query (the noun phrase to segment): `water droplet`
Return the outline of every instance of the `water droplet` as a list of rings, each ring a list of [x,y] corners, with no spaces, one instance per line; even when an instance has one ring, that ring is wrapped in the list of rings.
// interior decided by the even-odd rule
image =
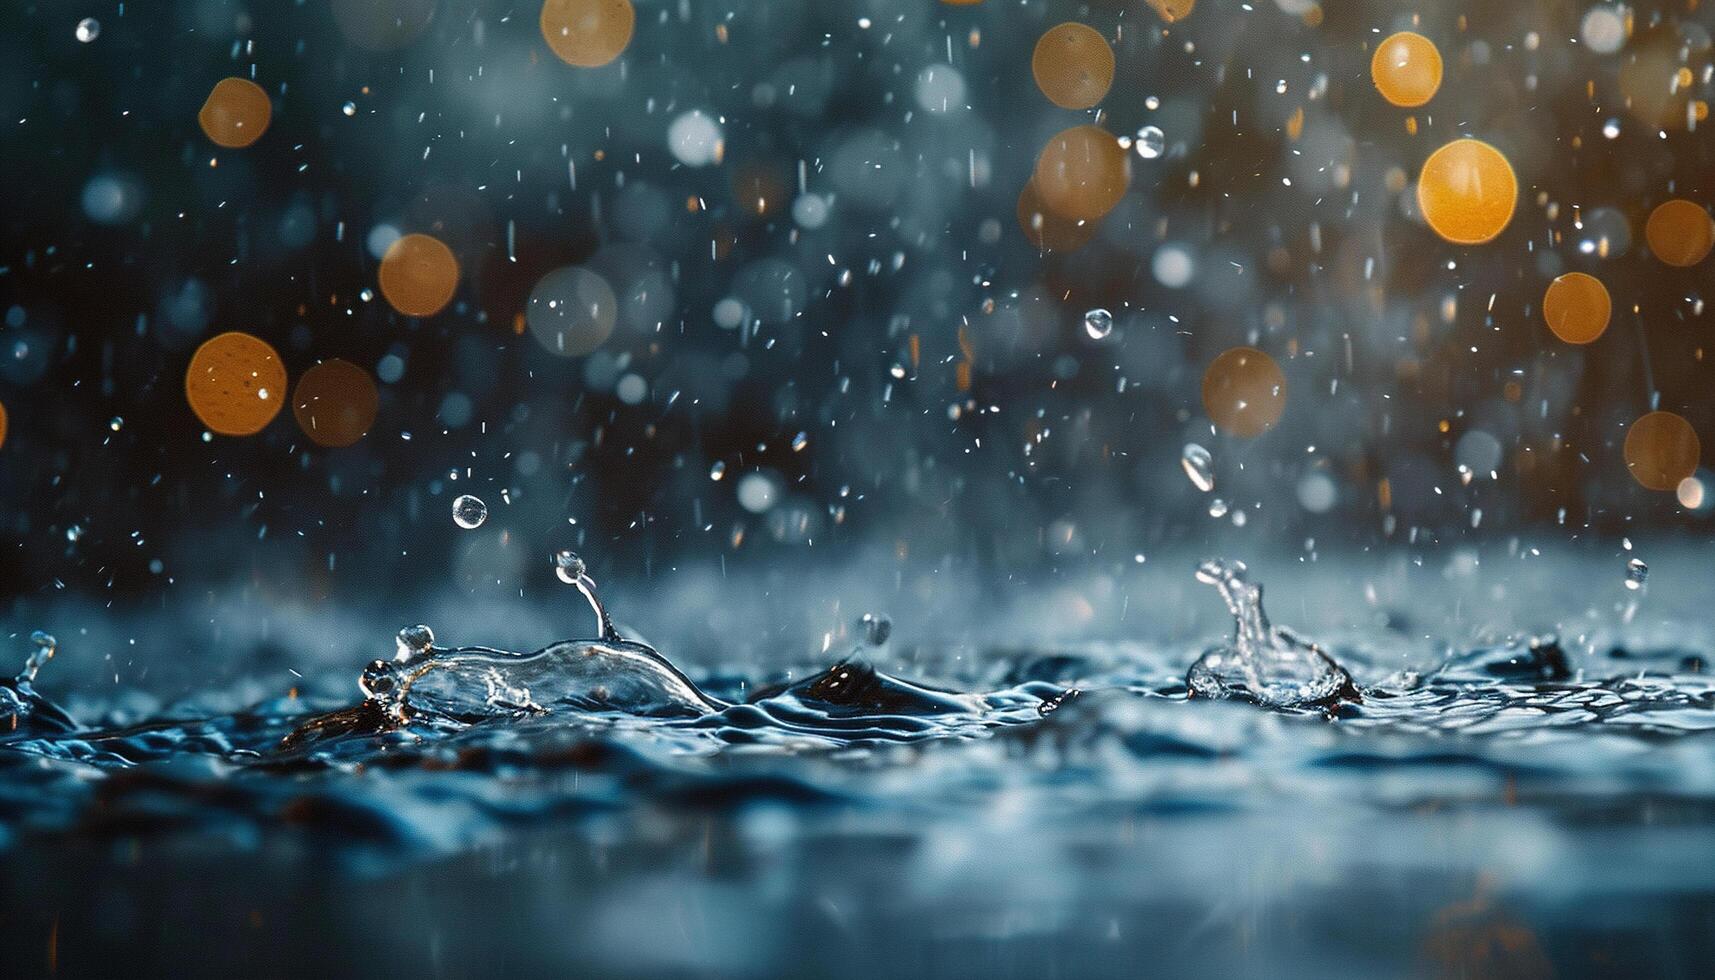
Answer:
[[[1620,121],[1616,118],[1611,118],[1604,123],[1602,130],[1603,136],[1610,140],[1616,139],[1621,134],[1621,126]]]
[[[33,682],[41,669],[56,654],[57,644],[55,637],[41,630],[33,631],[30,638],[34,648],[27,658],[23,669],[16,680],[21,683]]]
[[[397,661],[408,661],[432,651],[435,637],[431,628],[425,624],[403,627],[396,635]]]
[[[878,647],[884,645],[891,636],[892,622],[887,615],[866,613],[859,619],[859,625],[864,633],[865,641],[871,646]]]
[[[101,26],[98,20],[92,17],[85,17],[76,24],[75,35],[77,40],[83,43],[90,43],[97,39],[100,33]]]
[[[122,429],[124,422],[123,417],[115,416],[110,419],[109,426],[112,431],[117,432]]]
[[[1626,567],[1626,576],[1624,582],[1626,589],[1635,591],[1642,589],[1647,581],[1649,570],[1647,564],[1636,556],[1628,560]]]
[[[577,585],[586,573],[586,566],[581,557],[571,550],[563,549],[555,553],[554,560],[556,574],[561,581],[567,584]]]
[[[723,478],[726,470],[726,464],[722,461],[717,460],[712,465],[710,469],[710,480],[718,482]]]
[[[1139,129],[1134,145],[1139,156],[1145,159],[1155,159],[1161,156],[1165,149],[1165,133],[1159,128],[1152,125],[1147,125]]]
[[[1111,313],[1103,308],[1094,308],[1085,313],[1084,320],[1084,328],[1091,339],[1100,340],[1110,335],[1113,328],[1113,318]]]
[[[1208,510],[1209,515],[1214,518],[1219,518],[1223,517],[1228,513],[1229,505],[1223,500],[1219,498],[1215,498],[1210,504]]]
[[[354,101],[346,101],[341,108],[344,115],[350,117],[355,115],[357,108]]]
[[[463,529],[469,530],[478,528],[487,520],[488,508],[484,501],[472,495],[465,494],[458,497],[453,501],[453,517],[456,524]]]
[[[1207,449],[1195,443],[1187,443],[1183,449],[1181,462],[1186,475],[1198,490],[1207,493],[1213,491],[1215,484],[1212,455]]]

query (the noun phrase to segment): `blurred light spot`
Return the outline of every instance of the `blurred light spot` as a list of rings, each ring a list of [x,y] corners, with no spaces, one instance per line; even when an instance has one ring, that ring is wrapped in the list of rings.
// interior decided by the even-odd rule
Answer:
[[[91,178],[84,186],[81,197],[81,202],[84,212],[91,220],[101,224],[119,224],[135,216],[141,207],[141,190],[132,182],[114,175],[104,174]]]
[[[1646,220],[1645,237],[1653,254],[1662,262],[1679,267],[1688,267],[1699,263],[1707,256],[1715,242],[1715,223],[1701,205],[1685,199],[1672,199],[1656,207]]]
[[[1463,434],[1457,442],[1454,453],[1456,464],[1470,474],[1485,476],[1498,470],[1503,456],[1503,448],[1498,439],[1486,431],[1473,429]]]
[[[400,355],[389,353],[381,358],[377,364],[376,375],[385,383],[392,384],[397,382],[402,378],[406,366],[405,361]]]
[[[916,78],[914,92],[918,105],[930,113],[939,114],[964,108],[966,104],[966,85],[962,74],[947,64],[934,64],[923,69]]]
[[[1113,81],[1115,69],[1115,59],[1111,48],[1099,32],[1082,23],[1066,22],[1051,28],[1042,34],[1035,47],[1031,63],[1032,73],[1040,90],[1054,105],[1067,109],[1087,109],[1099,102],[1107,93]]]
[[[1384,99],[1395,106],[1408,108],[1422,106],[1433,98],[1442,80],[1443,66],[1440,54],[1434,43],[1422,35],[1403,30],[1385,39],[1376,47],[1370,66],[1373,83]]]
[[[427,317],[437,314],[450,302],[457,288],[460,272],[458,263],[449,247],[438,239],[428,235],[415,233],[401,236],[388,248],[381,261],[378,277],[382,294],[397,311],[408,316]]]
[[[543,5],[540,17],[541,33],[554,54],[568,64],[579,67],[593,68],[609,64],[624,51],[633,36],[635,12],[630,0],[548,0]]]
[[[401,234],[395,226],[388,224],[377,224],[366,237],[365,246],[371,256],[378,260],[383,258],[394,243],[399,240]]]
[[[223,435],[248,436],[259,432],[271,422],[286,402],[287,376],[283,365],[274,349],[259,338],[240,332],[227,332],[212,338],[200,346],[191,359],[184,378],[187,402],[207,430]]]
[[[1152,273],[1160,283],[1171,288],[1182,288],[1190,282],[1195,273],[1195,261],[1186,247],[1178,244],[1169,243],[1158,248],[1152,257],[1151,266]]]
[[[1045,205],[1060,216],[1076,220],[1092,221],[1106,215],[1119,201],[1129,185],[1129,157],[1112,134],[1095,126],[1084,125],[1065,130],[1050,139],[1039,155],[1033,177],[1033,185]]]
[[[826,223],[830,209],[827,199],[815,193],[806,193],[800,195],[794,202],[792,209],[793,218],[803,229],[814,230],[820,228]]]
[[[736,495],[739,503],[746,511],[759,514],[764,512],[774,505],[779,490],[774,479],[762,472],[751,472],[746,474],[737,482]]]
[[[1478,140],[1466,138],[1452,141],[1433,152],[1423,165],[1417,188],[1419,209],[1430,226],[1441,237],[1454,244],[1471,245],[1484,243],[1499,235],[1511,220],[1517,201],[1517,181],[1510,164],[1497,149]]]
[[[744,304],[739,300],[733,297],[726,297],[713,304],[712,317],[717,326],[729,330],[735,329],[743,323],[747,316]]]
[[[454,429],[463,427],[470,422],[474,408],[472,401],[467,395],[457,391],[446,394],[437,412],[437,417],[446,427]]]
[[[1622,451],[1628,468],[1639,484],[1651,490],[1666,491],[1676,490],[1680,482],[1694,473],[1700,459],[1700,443],[1696,432],[1684,418],[1669,411],[1653,411],[1637,419],[1628,430]]]
[[[1586,12],[1581,22],[1580,35],[1587,48],[1598,54],[1611,54],[1617,52],[1624,44],[1627,32],[1625,15],[1620,8],[1605,4],[1598,4]]]
[[[1599,338],[1607,328],[1611,313],[1611,301],[1608,291],[1600,280],[1581,272],[1571,272],[1556,278],[1546,290],[1543,301],[1543,316],[1549,328],[1560,339],[1571,344],[1588,344]]]
[[[235,149],[249,146],[262,136],[270,123],[272,108],[268,94],[256,83],[243,78],[229,77],[217,82],[198,113],[198,123],[209,140],[222,147]]]
[[[621,378],[615,388],[615,393],[621,402],[627,405],[634,406],[639,404],[647,397],[648,385],[645,379],[634,373],[628,373]]]
[[[532,291],[526,305],[526,321],[532,333],[543,347],[555,355],[569,357],[587,355],[601,346],[612,333],[617,321],[617,300],[608,282],[600,275],[584,267],[568,266],[551,271],[542,277]]]
[[[1208,367],[1202,382],[1202,402],[1211,420],[1223,431],[1243,437],[1255,437],[1273,427],[1282,415],[1286,399],[1285,378],[1274,359],[1262,351],[1248,347],[1238,347],[1223,352]]]
[[[345,447],[357,442],[371,429],[377,414],[379,394],[368,373],[356,365],[342,359],[334,358],[315,364],[302,375],[296,387],[293,402],[294,417],[307,437],[323,447]]]
[[[723,133],[720,126],[714,119],[699,110],[691,110],[680,115],[669,124],[667,132],[668,147],[674,158],[686,166],[699,167],[720,163],[724,153]]]
[[[1334,506],[1338,494],[1336,485],[1332,478],[1320,470],[1313,470],[1302,477],[1296,486],[1296,496],[1302,508],[1311,513],[1320,514],[1325,513]]]

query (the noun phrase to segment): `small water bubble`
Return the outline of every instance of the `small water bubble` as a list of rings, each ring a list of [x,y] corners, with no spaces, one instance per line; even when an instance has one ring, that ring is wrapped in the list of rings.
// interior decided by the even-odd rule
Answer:
[[[1139,156],[1145,159],[1155,159],[1161,156],[1165,149],[1165,133],[1159,128],[1152,125],[1147,125],[1139,129],[1134,145]]]
[[[351,101],[346,101],[342,107],[343,114],[348,117],[354,116],[357,108],[355,102]]]
[[[726,470],[726,464],[722,461],[717,460],[712,465],[710,471],[710,480],[718,482],[723,478]]]
[[[1212,491],[1215,486],[1212,455],[1207,449],[1195,443],[1189,443],[1184,446],[1181,460],[1182,466],[1188,478],[1201,491],[1207,493]]]
[[[1639,558],[1633,557],[1627,560],[1624,584],[1627,589],[1635,591],[1642,589],[1647,581],[1649,570],[1647,564]]]
[[[98,38],[101,30],[101,26],[98,20],[92,17],[86,17],[79,21],[75,30],[75,35],[78,41],[84,43],[92,42]]]
[[[807,432],[801,431],[794,437],[791,443],[791,447],[794,452],[801,452],[807,447],[809,439]]]
[[[557,577],[566,584],[577,585],[582,577],[586,574],[586,566],[580,556],[568,549],[562,549],[555,554],[554,559],[555,569]]]
[[[1602,130],[1603,136],[1610,140],[1616,139],[1621,134],[1621,126],[1620,121],[1616,118],[1611,118],[1604,123]]]
[[[115,416],[110,419],[109,424],[111,431],[117,432],[121,430],[124,424],[123,417]]]
[[[1113,315],[1105,308],[1095,308],[1086,312],[1084,316],[1084,327],[1090,339],[1099,340],[1103,339],[1111,334],[1113,327]]]
[[[472,495],[466,494],[455,498],[452,506],[454,522],[460,527],[467,530],[476,529],[486,521],[488,514],[488,508],[484,501]]]
[[[1223,499],[1217,498],[1211,501],[1208,510],[1209,515],[1214,518],[1219,518],[1224,517],[1228,512],[1229,506]]]
[[[870,646],[877,647],[884,645],[891,636],[892,622],[888,616],[880,614],[865,613],[859,620],[859,625],[864,633],[865,640]]]

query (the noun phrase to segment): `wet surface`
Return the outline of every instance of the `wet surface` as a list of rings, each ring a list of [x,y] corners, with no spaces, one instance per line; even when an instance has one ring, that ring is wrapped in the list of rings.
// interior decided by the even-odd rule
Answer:
[[[9,866],[4,934],[42,969],[98,974],[141,935],[170,937],[133,958],[146,972],[177,972],[195,937],[222,937],[197,969],[285,975],[316,961],[343,973],[407,966],[436,975],[588,969],[620,974],[810,972],[859,977],[880,968],[1011,976],[1132,974],[1143,961],[1174,971],[1344,975],[1694,975],[1715,934],[1715,682],[1686,648],[1532,636],[1445,651],[1400,669],[1396,639],[1315,646],[1353,683],[1355,696],[1268,705],[1195,695],[1185,679],[1198,650],[1142,643],[989,652],[956,685],[893,674],[890,630],[859,620],[851,657],[779,682],[738,669],[684,673],[638,640],[568,641],[531,654],[435,646],[429,630],[402,630],[396,659],[371,665],[356,705],[318,696],[272,699],[235,712],[200,714],[188,707],[74,718],[19,681],[6,689],[14,729],[0,741],[0,837]],[[377,683],[416,670],[415,684]],[[1209,638],[1227,656],[1244,644]]]

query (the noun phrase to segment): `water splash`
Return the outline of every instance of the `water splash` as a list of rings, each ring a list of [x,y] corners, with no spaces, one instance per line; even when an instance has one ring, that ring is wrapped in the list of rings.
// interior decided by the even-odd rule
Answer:
[[[1191,667],[1185,680],[1195,696],[1214,698],[1235,698],[1273,707],[1323,705],[1360,698],[1350,676],[1319,647],[1283,629],[1271,626],[1263,609],[1261,586],[1248,580],[1243,562],[1223,559],[1207,559],[1196,570],[1197,580],[1216,586],[1235,621],[1235,633],[1230,645],[1210,648]]]
[[[28,734],[61,733],[73,731],[79,727],[76,721],[63,709],[34,690],[34,684],[42,668],[57,653],[57,641],[53,636],[38,629],[31,634],[32,649],[18,675],[12,680],[0,679],[0,734],[23,732]]]
[[[23,669],[16,679],[19,684],[33,683],[44,665],[54,657],[57,650],[57,640],[52,635],[40,630],[35,630],[30,637],[34,649],[26,659]]]

